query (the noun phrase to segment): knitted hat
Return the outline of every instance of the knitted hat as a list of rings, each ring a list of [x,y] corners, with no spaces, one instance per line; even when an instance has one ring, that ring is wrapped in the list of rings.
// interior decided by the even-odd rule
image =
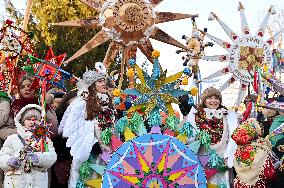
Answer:
[[[210,88],[205,89],[202,94],[201,99],[201,105],[204,105],[206,99],[211,97],[214,96],[218,97],[220,101],[221,104],[222,102],[222,97],[221,92],[217,89],[213,87],[208,87]]]
[[[34,108],[30,108],[26,110],[26,112],[25,110],[21,116],[21,120],[20,120],[22,123],[28,118],[34,117],[38,119],[41,119],[41,111],[38,109]]]

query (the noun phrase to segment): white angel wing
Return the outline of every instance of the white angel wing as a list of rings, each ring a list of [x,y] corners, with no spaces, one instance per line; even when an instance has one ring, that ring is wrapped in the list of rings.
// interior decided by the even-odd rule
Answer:
[[[60,123],[60,127],[59,129],[63,136],[67,138],[66,146],[71,148],[70,154],[73,156],[73,161],[79,163],[83,162],[87,160],[94,144],[98,141],[95,135],[94,130],[94,126],[98,122],[85,120],[86,101],[79,97],[75,98],[68,107]]]

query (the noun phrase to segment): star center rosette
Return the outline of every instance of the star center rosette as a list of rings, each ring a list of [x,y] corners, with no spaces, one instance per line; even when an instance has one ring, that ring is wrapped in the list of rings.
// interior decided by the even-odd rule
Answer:
[[[48,150],[48,144],[47,140],[50,136],[49,131],[50,124],[47,124],[43,121],[42,121],[38,124],[34,123],[34,125],[32,129],[31,130],[32,134],[31,138],[35,140],[37,143],[37,147],[40,147],[40,151],[43,152],[47,152]]]

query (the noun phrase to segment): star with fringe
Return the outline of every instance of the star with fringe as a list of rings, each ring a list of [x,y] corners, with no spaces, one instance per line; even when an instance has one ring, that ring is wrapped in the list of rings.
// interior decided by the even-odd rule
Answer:
[[[154,64],[152,74],[150,77],[147,73],[143,71],[137,66],[136,67],[138,74],[139,79],[140,77],[141,84],[135,84],[134,89],[128,89],[124,90],[124,93],[137,96],[137,99],[133,101],[133,106],[128,111],[133,111],[141,108],[144,106],[146,107],[145,111],[145,115],[149,115],[150,113],[160,109],[165,112],[169,114],[174,114],[173,109],[170,103],[179,103],[177,97],[183,95],[188,94],[188,92],[180,89],[175,89],[175,86],[178,84],[179,80],[178,80],[182,74],[182,71],[170,77],[166,77],[167,70],[163,71],[157,58],[154,58]],[[139,72],[143,72],[140,75]]]
[[[64,60],[66,56],[66,54],[62,54],[58,56],[55,56],[53,51],[51,47],[47,53],[45,59],[40,59],[34,56],[30,55],[29,54],[30,61],[31,59],[31,64],[33,64],[33,70],[35,77],[40,78],[38,79],[42,80],[47,77],[47,82],[55,86],[63,89],[66,90],[66,88],[64,82],[66,79],[70,79],[73,75],[67,72],[60,68],[60,67]]]
[[[181,187],[207,187],[206,182],[205,174],[201,164],[192,151],[182,143],[175,138],[170,136],[158,134],[147,134],[134,138],[134,139],[124,143],[112,156],[107,165],[102,179],[102,187],[107,187],[107,186],[116,188],[125,187],[131,187],[135,188],[144,187],[166,187],[170,188]]]

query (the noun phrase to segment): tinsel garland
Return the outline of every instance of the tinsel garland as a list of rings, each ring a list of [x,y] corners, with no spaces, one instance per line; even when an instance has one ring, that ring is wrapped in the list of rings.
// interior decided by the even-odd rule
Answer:
[[[11,100],[9,96],[8,96],[6,92],[0,92],[0,101],[10,101]]]
[[[125,117],[120,118],[117,122],[115,126],[115,130],[119,133],[122,134],[124,132],[125,128],[128,124],[128,120],[127,117],[123,116]]]
[[[192,137],[193,136],[193,132],[191,123],[189,122],[185,122],[182,127],[179,131],[180,134],[186,134],[188,138]]]
[[[205,131],[200,131],[198,135],[201,143],[204,147],[206,149],[208,149],[210,147],[211,143],[211,136]]]
[[[79,179],[76,184],[76,188],[86,188],[84,183],[83,180]]]
[[[112,134],[111,129],[112,128],[106,128],[106,129],[102,131],[101,136],[101,140],[103,144],[108,145],[110,144]]]
[[[88,179],[91,175],[93,171],[91,167],[90,168],[90,164],[88,160],[86,161],[81,165],[79,169],[80,179],[84,180]]]
[[[136,131],[137,133],[139,129],[142,124],[145,124],[143,123],[143,119],[142,117],[139,113],[135,112],[129,122],[129,127],[131,130],[132,131],[136,133]]]
[[[217,154],[215,150],[211,150],[210,153],[210,158],[208,162],[210,167],[213,168],[215,168],[221,171],[224,171],[226,167],[225,166],[224,160],[221,156]]]
[[[180,122],[178,118],[175,116],[170,116],[170,117],[166,119],[166,125],[165,127],[172,131],[175,131],[177,127]]]
[[[162,121],[161,116],[159,112],[153,112],[155,113],[151,113],[148,119],[148,123],[151,127],[154,126],[160,126],[162,125]]]
[[[252,107],[252,102],[248,102],[250,103],[248,104],[246,109],[244,113],[243,114],[243,119],[240,121],[242,122],[246,121],[249,117],[251,113]]]

